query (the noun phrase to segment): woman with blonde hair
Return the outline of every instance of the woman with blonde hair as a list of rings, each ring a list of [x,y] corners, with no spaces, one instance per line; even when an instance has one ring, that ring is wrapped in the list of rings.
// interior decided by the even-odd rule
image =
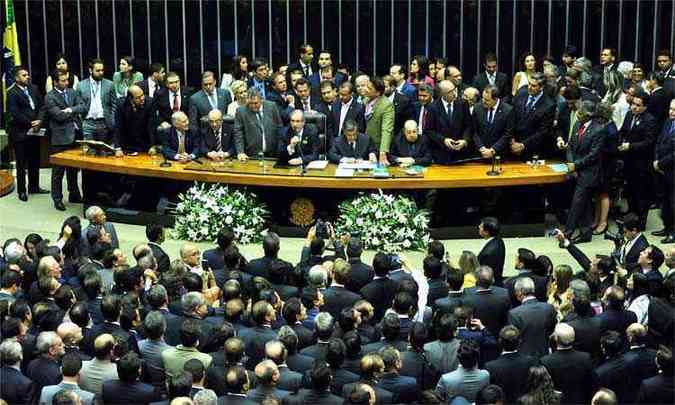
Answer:
[[[551,280],[548,285],[547,295],[549,304],[553,305],[558,314],[558,320],[562,320],[567,313],[571,312],[572,308],[571,301],[571,294],[569,288],[570,283],[573,277],[573,269],[568,265],[559,265],[554,268]]]
[[[476,284],[476,272],[480,266],[479,262],[476,255],[470,251],[463,251],[459,259],[458,265],[460,270],[464,277],[464,282],[462,287],[463,289],[474,287]]]
[[[537,66],[538,66],[536,58],[534,54],[527,52],[521,57],[520,62],[520,66],[521,70],[516,73],[513,78],[512,87],[512,95],[516,97],[521,87],[527,87],[532,77],[537,71]]]
[[[235,100],[229,104],[227,110],[227,115],[234,117],[238,108],[241,106],[246,105],[247,89],[248,91],[247,85],[244,81],[236,80],[230,84],[230,90]]]

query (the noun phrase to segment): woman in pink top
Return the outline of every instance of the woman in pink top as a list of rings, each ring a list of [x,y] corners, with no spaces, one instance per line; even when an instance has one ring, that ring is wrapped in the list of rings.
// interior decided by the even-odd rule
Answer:
[[[409,75],[408,82],[416,87],[421,83],[426,83],[434,87],[435,82],[429,75],[429,61],[427,57],[422,55],[418,55],[413,57],[410,63],[409,71]]]

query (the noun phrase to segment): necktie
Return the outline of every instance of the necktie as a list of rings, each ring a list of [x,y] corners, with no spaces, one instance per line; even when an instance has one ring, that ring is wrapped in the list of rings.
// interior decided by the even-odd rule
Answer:
[[[638,116],[634,116],[631,122],[631,126],[630,129],[632,130],[636,124],[638,120]]]
[[[571,137],[572,132],[577,120],[577,116],[576,111],[572,111],[570,114],[570,122],[568,136],[568,142]]]
[[[671,121],[670,128],[670,129],[669,133],[671,134],[675,133],[675,121]]]
[[[179,102],[179,98],[177,93],[174,93],[173,100],[173,104],[172,108],[173,112],[176,112],[180,110]]]
[[[33,110],[35,109],[35,105],[33,100],[29,92],[27,87],[23,89],[24,94],[25,94],[29,101],[31,109]]]
[[[308,99],[304,99],[306,100],[303,100],[303,108],[305,112],[309,111],[309,103]]]
[[[586,129],[586,126],[587,125],[583,124],[579,127],[578,136],[578,142],[580,145],[583,141]]]
[[[424,129],[425,122],[426,116],[426,108],[423,106],[422,105],[420,112],[419,122],[418,129],[418,133],[422,133]]]
[[[413,143],[411,145],[411,157],[414,157],[416,150],[416,145],[417,144]]]
[[[526,107],[527,112],[529,112],[532,110],[534,103],[534,97],[529,95],[528,100]]]
[[[350,142],[350,146],[352,151],[352,156],[355,157],[356,157],[356,147],[355,142]]]
[[[262,113],[258,112],[256,115],[258,123],[262,138],[262,151],[264,152],[266,149],[266,142],[264,130],[264,127],[262,119]]]
[[[493,123],[494,115],[494,108],[493,110],[492,108],[488,110],[488,123],[491,125]]]
[[[222,145],[221,132],[219,129],[216,134],[216,151],[220,152],[221,150],[222,152]]]
[[[62,94],[63,94],[64,100],[65,103],[68,108],[69,105],[69,99],[68,94],[66,90],[64,90]]]
[[[179,143],[178,148],[178,154],[184,154],[185,152],[185,136],[182,132],[178,132]]]

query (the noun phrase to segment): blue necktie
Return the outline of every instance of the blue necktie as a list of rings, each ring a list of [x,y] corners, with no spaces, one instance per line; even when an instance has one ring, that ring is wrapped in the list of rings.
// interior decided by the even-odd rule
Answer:
[[[33,110],[35,109],[35,105],[33,100],[29,92],[27,87],[23,89],[24,94],[25,94],[29,101],[31,109]]]
[[[532,110],[534,102],[534,97],[530,95],[528,98],[528,101],[526,107],[527,112],[529,112]]]

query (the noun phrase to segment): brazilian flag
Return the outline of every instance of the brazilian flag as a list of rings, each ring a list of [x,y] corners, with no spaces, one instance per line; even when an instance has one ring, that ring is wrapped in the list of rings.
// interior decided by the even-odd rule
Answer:
[[[14,78],[13,71],[14,67],[20,65],[21,61],[16,24],[15,19],[13,0],[3,0],[4,4],[5,26],[3,34],[3,85],[2,89],[3,99],[3,106],[6,106],[6,95],[9,88],[14,82]]]

